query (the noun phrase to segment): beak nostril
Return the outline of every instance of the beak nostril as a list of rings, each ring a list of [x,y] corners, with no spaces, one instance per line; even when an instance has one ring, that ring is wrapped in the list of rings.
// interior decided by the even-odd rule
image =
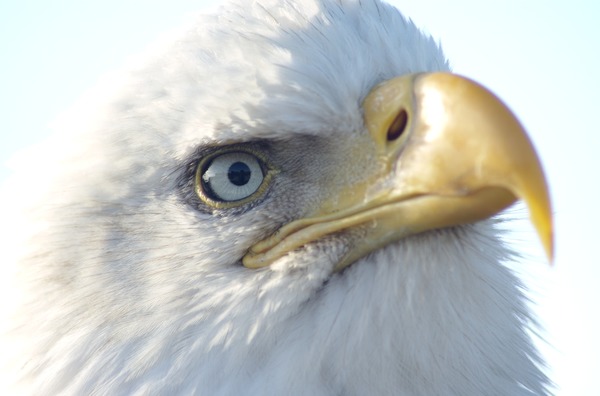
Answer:
[[[390,142],[395,140],[399,138],[404,132],[408,123],[408,114],[405,109],[401,109],[398,113],[396,117],[388,129],[387,134],[387,140]]]

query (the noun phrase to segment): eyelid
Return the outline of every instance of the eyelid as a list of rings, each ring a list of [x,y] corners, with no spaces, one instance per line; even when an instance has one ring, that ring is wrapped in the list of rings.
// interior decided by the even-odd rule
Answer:
[[[214,208],[221,209],[227,209],[240,207],[253,202],[262,197],[272,183],[273,178],[279,171],[275,168],[272,165],[263,151],[249,146],[236,144],[231,146],[219,147],[202,158],[196,167],[194,185],[196,194],[202,202]],[[204,187],[202,177],[207,168],[214,159],[219,156],[230,153],[237,153],[235,152],[248,154],[254,156],[257,160],[263,172],[263,179],[261,184],[257,190],[246,198],[235,201],[222,201],[214,199],[207,194]]]

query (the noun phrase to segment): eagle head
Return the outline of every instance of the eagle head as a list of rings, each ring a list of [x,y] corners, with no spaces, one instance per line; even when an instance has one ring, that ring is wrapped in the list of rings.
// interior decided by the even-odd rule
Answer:
[[[70,128],[65,128],[26,161],[10,190],[18,199],[18,220],[29,236],[18,246],[18,257],[8,262],[15,292],[2,341],[6,381],[12,391],[29,394],[376,395],[518,395],[545,394],[548,383],[528,334],[531,319],[519,281],[503,264],[515,256],[503,242],[496,215],[521,198],[550,257],[552,249],[550,205],[544,176],[537,156],[519,121],[497,97],[474,81],[452,74],[440,47],[391,6],[376,0],[260,0],[229,3],[185,26],[98,92]]]

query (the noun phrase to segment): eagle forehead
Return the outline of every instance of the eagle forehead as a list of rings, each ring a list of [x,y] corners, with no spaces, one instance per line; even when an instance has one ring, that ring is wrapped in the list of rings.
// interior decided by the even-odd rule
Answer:
[[[165,76],[167,83],[161,86],[185,93],[173,99],[179,101],[184,97],[187,103],[180,103],[179,108],[195,108],[194,113],[187,113],[183,128],[191,137],[200,135],[219,141],[276,137],[291,133],[316,134],[327,132],[334,126],[352,129],[361,124],[360,105],[365,96],[376,83],[394,76],[417,71],[449,70],[443,55],[437,45],[392,7],[376,2],[349,1],[343,4],[333,1],[308,2],[309,8],[299,7],[290,1],[267,1],[254,4],[238,4],[237,9],[222,12],[218,17],[203,16],[196,22],[208,29],[188,29],[183,38],[163,57],[169,68],[181,69]],[[385,28],[384,24],[393,25],[394,29]],[[175,58],[179,64],[170,61]]]

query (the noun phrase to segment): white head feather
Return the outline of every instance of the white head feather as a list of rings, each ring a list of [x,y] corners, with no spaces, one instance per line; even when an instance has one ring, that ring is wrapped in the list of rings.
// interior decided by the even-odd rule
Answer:
[[[538,368],[539,360],[526,333],[530,319],[518,281],[501,263],[510,257],[492,221],[407,238],[369,255],[338,275],[331,271],[349,238],[340,234],[306,246],[263,270],[249,270],[239,264],[247,248],[319,201],[319,193],[308,176],[320,166],[309,153],[346,140],[363,130],[360,104],[374,84],[400,74],[449,69],[440,48],[391,7],[378,1],[265,0],[227,5],[214,15],[204,15],[163,44],[123,77],[111,94],[87,107],[85,117],[31,156],[10,185],[10,195],[21,197],[10,205],[33,236],[17,248],[19,259],[5,261],[16,295],[11,304],[10,331],[2,337],[6,374],[14,383],[10,391],[31,394],[153,394],[422,395],[545,394],[546,380]],[[273,142],[270,151],[293,171],[281,173],[265,200],[248,210],[205,210],[194,195],[192,173],[206,146],[252,141]]]

